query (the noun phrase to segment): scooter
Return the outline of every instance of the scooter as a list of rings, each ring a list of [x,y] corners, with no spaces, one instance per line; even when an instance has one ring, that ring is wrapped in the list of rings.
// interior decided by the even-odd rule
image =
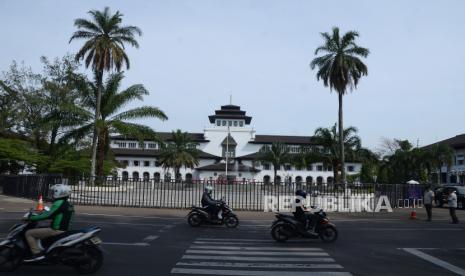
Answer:
[[[218,201],[219,207],[222,213],[222,219],[212,218],[210,214],[207,212],[206,208],[196,206],[192,206],[191,210],[187,216],[187,221],[189,225],[193,227],[197,227],[202,224],[219,225],[225,225],[229,228],[235,228],[239,225],[239,221],[237,217],[233,212],[232,208],[227,205],[223,198]]]
[[[278,242],[285,242],[290,238],[299,237],[301,238],[316,239],[320,238],[323,242],[330,243],[334,242],[338,236],[338,232],[335,225],[329,221],[325,212],[321,209],[314,213],[316,220],[313,224],[312,229],[306,230],[304,225],[298,220],[294,216],[286,214],[276,213],[277,220],[274,221],[271,227],[271,234],[272,238]]]
[[[96,235],[102,230],[97,227],[91,227],[78,230],[68,231],[58,235],[38,241],[39,248],[44,252],[44,258],[36,261],[28,261],[32,254],[25,238],[26,231],[37,227],[38,223],[28,221],[29,217],[34,214],[31,210],[22,217],[26,222],[17,224],[10,228],[9,232],[5,240],[0,242],[0,272],[11,272],[17,269],[20,265],[25,264],[49,265],[62,264],[73,267],[79,274],[89,274],[97,272],[103,264],[103,255],[99,245],[103,242]]]

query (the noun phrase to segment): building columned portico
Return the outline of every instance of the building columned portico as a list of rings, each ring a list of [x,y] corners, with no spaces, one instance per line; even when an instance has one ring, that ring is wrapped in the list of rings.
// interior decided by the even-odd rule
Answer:
[[[272,164],[257,162],[258,151],[264,146],[269,145],[275,142],[279,142],[288,146],[290,153],[298,153],[302,147],[322,148],[314,143],[314,139],[309,136],[258,135],[251,125],[252,118],[238,106],[229,104],[223,106],[212,115],[208,116],[210,126],[205,128],[202,133],[189,133],[193,142],[197,143],[200,151],[199,165],[193,169],[181,168],[180,177],[184,180],[222,180],[226,178],[226,171],[228,180],[267,182],[273,181],[274,172]],[[168,180],[175,179],[172,170],[164,170],[159,162],[160,148],[155,141],[145,141],[141,144],[136,139],[120,136],[113,136],[111,143],[111,147],[116,159],[127,166],[118,170],[118,176],[124,178],[138,178]],[[291,164],[286,164],[278,169],[277,176],[280,181],[286,182],[319,183],[317,184],[332,183],[333,179],[332,168],[321,163],[315,163],[303,168],[297,168]],[[346,171],[350,174],[360,173],[361,163],[346,163]],[[169,143],[172,138],[172,133],[158,133],[165,143]]]

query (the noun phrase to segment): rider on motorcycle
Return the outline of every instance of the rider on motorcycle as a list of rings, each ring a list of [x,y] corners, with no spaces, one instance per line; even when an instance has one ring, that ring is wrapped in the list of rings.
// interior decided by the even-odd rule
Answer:
[[[297,190],[295,193],[296,197],[295,206],[295,210],[293,213],[294,217],[301,222],[304,227],[304,230],[307,231],[314,226],[312,222],[314,217],[312,213],[307,210],[303,202],[301,202],[302,198],[306,199],[307,194],[305,191],[301,190]]]
[[[50,187],[50,191],[53,199],[53,203],[49,211],[45,211],[39,214],[30,216],[29,221],[36,222],[49,219],[52,219],[50,227],[46,228],[37,228],[28,230],[25,234],[26,239],[32,252],[32,257],[29,261],[35,261],[45,258],[38,245],[37,240],[39,240],[54,236],[68,231],[74,214],[74,208],[68,199],[72,192],[69,186],[62,184],[57,184]]]
[[[211,195],[214,188],[210,186],[206,186],[204,189],[204,193],[203,193],[201,202],[203,209],[204,207],[209,214],[210,214],[211,218],[216,218],[221,220],[222,218],[221,211],[219,207],[220,202],[218,200],[214,200]]]

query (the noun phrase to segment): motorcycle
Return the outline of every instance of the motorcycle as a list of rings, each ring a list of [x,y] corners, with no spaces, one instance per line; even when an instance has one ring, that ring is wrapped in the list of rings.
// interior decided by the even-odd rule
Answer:
[[[17,224],[11,227],[5,240],[0,242],[0,271],[5,272],[11,272],[15,270],[22,264],[30,264],[45,265],[62,264],[73,267],[79,274],[89,274],[94,273],[99,270],[103,263],[103,255],[99,245],[103,242],[96,235],[102,230],[97,227],[91,227],[78,230],[68,231],[58,235],[37,241],[44,254],[44,258],[39,260],[33,261],[28,260],[32,254],[25,237],[25,231],[32,229],[37,228],[38,223],[28,221],[28,218],[33,214],[32,210],[24,215],[24,223]]]
[[[210,214],[207,212],[206,208],[196,206],[192,206],[191,210],[187,216],[187,220],[189,225],[193,227],[197,227],[202,224],[219,225],[225,225],[229,228],[235,228],[238,226],[239,222],[238,218],[233,212],[232,208],[227,205],[223,198],[218,201],[219,207],[222,212],[222,219],[212,218]]]
[[[317,239],[320,238],[323,242],[330,243],[334,242],[338,236],[338,232],[335,225],[329,221],[325,212],[321,209],[313,214],[315,215],[313,224],[312,231],[306,230],[304,225],[292,215],[276,213],[277,220],[274,221],[271,227],[271,234],[272,238],[278,242],[285,242],[290,238],[297,237],[313,239]]]

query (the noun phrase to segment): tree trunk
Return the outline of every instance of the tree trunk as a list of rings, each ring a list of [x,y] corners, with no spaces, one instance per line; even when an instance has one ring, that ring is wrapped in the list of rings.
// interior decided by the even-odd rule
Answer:
[[[345,168],[345,154],[343,136],[343,130],[344,132],[343,123],[343,95],[342,93],[338,93],[339,103],[339,109],[338,116],[339,124],[338,122],[339,130],[340,149],[341,151],[340,155],[341,157],[341,171],[342,185],[343,183],[345,189],[347,188],[347,184]]]
[[[273,165],[274,173],[274,185],[276,185],[277,177],[277,170],[275,165]]]
[[[58,127],[56,127],[54,126],[51,132],[51,135],[49,149],[49,155],[53,156],[54,154],[55,145],[56,139],[58,132]]]
[[[97,144],[97,161],[98,159],[97,166],[97,177],[101,180],[104,175],[104,170],[105,150],[106,146],[107,134],[106,130],[102,129],[99,134]]]
[[[100,118],[101,97],[103,84],[102,83],[103,75],[103,71],[97,71],[95,73],[96,75],[96,79],[97,89],[95,115],[94,122],[94,126],[92,142],[91,164],[90,183],[90,184],[94,184],[94,179],[96,175],[97,148],[97,142],[99,134],[99,126],[98,126]]]

